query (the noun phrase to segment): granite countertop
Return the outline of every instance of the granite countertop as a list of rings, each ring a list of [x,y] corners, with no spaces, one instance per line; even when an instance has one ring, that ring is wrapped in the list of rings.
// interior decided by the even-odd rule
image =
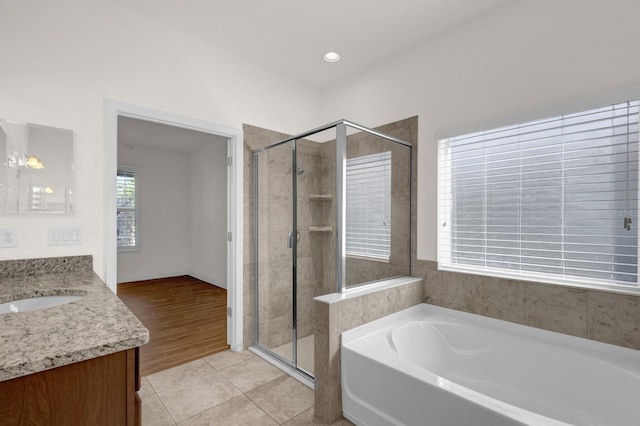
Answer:
[[[148,331],[133,314],[93,271],[76,271],[28,276],[0,277],[0,303],[29,297],[62,294],[74,294],[85,295],[82,299],[66,304],[36,311],[0,314],[0,381],[6,380],[136,347],[147,343],[149,339]]]

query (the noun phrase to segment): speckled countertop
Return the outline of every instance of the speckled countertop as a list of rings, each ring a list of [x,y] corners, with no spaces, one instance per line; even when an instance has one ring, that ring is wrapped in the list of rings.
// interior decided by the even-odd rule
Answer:
[[[28,297],[61,294],[74,294],[85,295],[82,299],[67,304],[36,311],[0,314],[0,381],[6,380],[48,369],[109,354],[143,345],[149,341],[148,331],[132,313],[96,274],[91,271],[73,271],[32,275],[0,277],[0,303]]]

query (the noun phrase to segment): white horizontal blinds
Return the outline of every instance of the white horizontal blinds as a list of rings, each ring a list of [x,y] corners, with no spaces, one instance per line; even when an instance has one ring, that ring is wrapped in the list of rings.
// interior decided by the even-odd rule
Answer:
[[[391,186],[391,151],[347,159],[346,172],[346,254],[352,255],[379,258],[388,260],[390,255]]]
[[[130,170],[118,170],[117,175],[116,187],[117,221],[117,243],[118,247],[136,247],[136,189],[137,191],[135,171]]]
[[[564,280],[595,280],[630,285],[637,284],[638,134],[638,101],[632,101],[564,116],[452,138],[440,141],[439,200],[439,260],[446,265],[456,265],[493,271],[503,271],[552,277]],[[632,220],[630,230],[624,227],[625,216]]]

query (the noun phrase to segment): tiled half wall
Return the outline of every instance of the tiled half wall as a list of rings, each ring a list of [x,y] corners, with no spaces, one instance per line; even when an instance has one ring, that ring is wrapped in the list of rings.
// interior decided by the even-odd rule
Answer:
[[[398,280],[403,280],[403,284],[360,295],[354,295],[336,299],[329,295],[315,300],[315,376],[316,380],[315,405],[315,415],[330,425],[342,416],[341,393],[340,349],[341,333],[350,329],[421,303],[423,299],[423,279],[406,277]]]

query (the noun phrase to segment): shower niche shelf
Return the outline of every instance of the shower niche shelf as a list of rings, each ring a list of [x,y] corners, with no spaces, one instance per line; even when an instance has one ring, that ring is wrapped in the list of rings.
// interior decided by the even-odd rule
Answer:
[[[312,225],[307,228],[310,233],[333,233],[333,227],[326,225]],[[309,201],[332,201],[334,197],[333,198],[333,194],[322,194],[310,193],[308,196]],[[317,207],[320,208],[320,206]]]
[[[329,201],[333,199],[333,195],[331,194],[309,194],[309,200],[312,201]]]
[[[333,227],[329,226],[309,226],[308,230],[310,231],[308,232],[331,232],[333,231]]]

